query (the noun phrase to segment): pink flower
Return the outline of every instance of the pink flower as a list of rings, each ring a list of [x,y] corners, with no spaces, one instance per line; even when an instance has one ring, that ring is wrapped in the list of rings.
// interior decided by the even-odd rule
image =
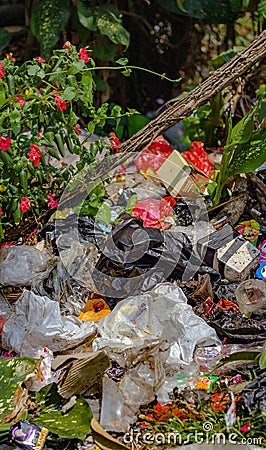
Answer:
[[[11,138],[7,137],[7,138],[0,136],[0,149],[6,151],[8,150],[11,144]]]
[[[240,428],[240,431],[245,432],[249,432],[251,428],[251,424],[249,422],[245,424]]]
[[[40,95],[41,94],[40,89],[36,87],[36,92]]]
[[[39,56],[37,56],[36,55],[35,60],[36,58],[39,63],[44,63],[45,61],[45,59]]]
[[[12,55],[12,53],[6,53],[5,55],[7,59],[11,61],[15,61],[16,60]]]
[[[25,100],[22,98],[24,97],[18,96],[16,98],[15,96],[15,101],[16,99],[19,103],[22,108],[25,103]]]
[[[40,151],[38,146],[34,144],[31,144],[30,147],[30,152],[27,153],[28,158],[29,156],[30,161],[32,161],[35,168],[36,168],[39,162],[42,155],[42,152]]]
[[[82,60],[86,63],[88,63],[89,59],[89,56],[87,52],[86,48],[81,48],[79,51],[79,55],[78,59],[81,60]]]
[[[54,101],[57,105],[57,110],[55,111],[61,111],[66,110],[67,106],[67,105],[66,101],[62,100],[58,95],[55,95],[55,97]]]
[[[6,72],[3,68],[2,70],[3,66],[3,64],[4,63],[0,62],[0,78],[1,80],[2,76],[6,74]]]
[[[53,209],[58,207],[58,202],[54,199],[54,195],[52,194],[48,194],[47,197],[51,200],[48,202],[48,206]]]
[[[28,212],[27,211],[30,207],[30,200],[27,198],[23,197],[22,199],[21,197],[20,205],[20,209],[22,213]]]
[[[3,211],[1,206],[0,209],[0,218],[3,214]]]
[[[58,89],[59,86],[59,82],[57,81],[56,80],[55,84]]]

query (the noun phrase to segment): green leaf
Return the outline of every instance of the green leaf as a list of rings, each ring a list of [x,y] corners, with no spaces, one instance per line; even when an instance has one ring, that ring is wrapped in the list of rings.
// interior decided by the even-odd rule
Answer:
[[[129,212],[127,213],[132,214],[132,212],[135,206],[138,199],[137,196],[137,194],[133,194],[128,200],[126,207],[126,212]]]
[[[109,208],[104,202],[99,208],[97,213],[95,217],[96,220],[106,225],[110,224],[111,218],[111,213]]]
[[[4,360],[0,360],[0,383],[1,395],[0,418],[0,424],[6,416],[12,412],[16,405],[16,404],[13,400],[16,392],[28,375],[35,373],[34,372],[37,364],[37,360],[32,358],[13,358]],[[24,403],[20,405],[21,409],[26,409],[26,405],[27,395],[24,399]],[[17,399],[17,404],[19,399]],[[0,426],[0,430],[2,429]]]
[[[234,153],[233,158],[229,164],[227,172],[227,177],[233,175],[242,173],[246,173],[254,170],[266,161],[266,129],[261,129],[255,133],[250,143],[241,144],[237,146]]]
[[[233,128],[230,135],[230,142],[233,144],[242,144],[248,142],[250,139],[253,131],[254,125],[254,115],[258,107],[254,107],[252,111],[241,119]]]
[[[19,122],[21,118],[21,115],[19,110],[15,108],[10,114],[10,120],[14,122]]]
[[[76,89],[74,87],[68,86],[65,90],[61,97],[63,100],[70,101],[74,99],[76,95]]]
[[[128,63],[128,59],[126,58],[120,58],[115,62],[118,64],[122,66],[126,66]]]
[[[92,31],[96,31],[97,29],[97,25],[96,21],[97,15],[93,10],[92,8],[88,8],[85,4],[84,2],[79,0],[77,4],[77,11],[79,20],[82,25],[86,28]]]
[[[61,32],[68,22],[70,15],[70,0],[43,0],[36,3],[34,3],[31,9],[31,19],[30,24],[32,33],[39,39],[41,48],[41,54],[44,58],[48,58],[52,50],[59,40]]]
[[[130,68],[126,68],[121,72],[125,77],[129,77],[132,71]]]
[[[11,39],[12,35],[12,34],[7,31],[6,29],[2,28],[0,28],[0,51],[2,51],[9,43]]]
[[[69,67],[68,72],[70,75],[74,75],[80,72],[85,67],[84,62],[83,60],[77,60]]]
[[[32,76],[36,75],[39,70],[40,69],[38,65],[32,65],[34,66],[30,66],[28,69],[28,73],[31,77]]]
[[[129,45],[130,41],[130,35],[128,31],[124,28],[120,20],[112,13],[104,14],[97,18],[97,26],[101,34],[105,35],[109,38],[112,43],[124,45],[127,49]]]

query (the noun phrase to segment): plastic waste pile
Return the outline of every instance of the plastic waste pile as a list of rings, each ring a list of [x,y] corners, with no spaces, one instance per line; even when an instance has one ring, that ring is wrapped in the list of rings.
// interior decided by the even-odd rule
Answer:
[[[0,440],[4,448],[23,448],[28,450],[65,448],[66,442],[74,448],[147,448],[158,448],[161,444],[168,448],[215,448],[217,440],[229,449],[240,442],[246,449],[255,450],[266,446],[265,431],[266,401],[265,391],[266,375],[266,236],[265,219],[255,220],[251,214],[247,194],[240,210],[233,199],[238,200],[244,177],[240,176],[231,199],[214,208],[207,209],[210,201],[206,187],[214,167],[201,142],[194,142],[188,152],[178,153],[161,135],[149,147],[98,173],[99,167],[92,170],[90,179],[102,186],[106,193],[96,215],[82,212],[82,202],[89,198],[90,185],[83,194],[78,183],[71,187],[64,198],[75,200],[64,200],[45,225],[36,232],[34,246],[25,237],[17,242],[2,242],[0,250],[0,384],[2,396],[0,402]],[[265,184],[265,168],[261,167],[252,175]],[[253,194],[252,207],[261,209]]]

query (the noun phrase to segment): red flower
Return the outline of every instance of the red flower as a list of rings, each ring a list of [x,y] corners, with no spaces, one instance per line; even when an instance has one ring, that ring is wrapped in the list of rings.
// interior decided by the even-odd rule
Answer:
[[[36,87],[36,92],[39,94],[41,94],[40,89]]]
[[[47,205],[53,209],[58,207],[58,203],[55,199],[54,201],[54,195],[52,194],[48,194],[47,197],[51,200],[47,203],[49,204]]]
[[[245,432],[249,432],[251,428],[251,424],[249,422],[245,424],[240,428],[240,431]]]
[[[76,124],[75,129],[76,134],[79,135],[83,132],[80,130],[80,125],[78,124]]]
[[[37,56],[36,55],[35,60],[36,58],[39,63],[44,63],[45,61],[45,59],[39,56]]]
[[[59,86],[59,82],[57,81],[56,80],[55,84],[58,89]]]
[[[11,138],[7,137],[7,138],[0,136],[0,149],[6,151],[8,150],[11,144]]]
[[[66,101],[62,100],[58,95],[55,95],[55,97],[54,101],[57,105],[57,110],[55,111],[61,111],[66,110],[67,106],[67,105]]]
[[[109,136],[111,140],[110,146],[117,152],[119,152],[119,147],[120,143],[121,143],[119,139],[114,132],[110,132],[109,135]]]
[[[11,61],[15,61],[16,60],[13,56],[12,58],[12,53],[8,53],[4,55],[6,56],[6,58]]]
[[[2,70],[3,66],[3,64],[4,63],[0,62],[0,78],[1,80],[2,76],[6,74],[6,72],[3,68]]]
[[[0,218],[3,214],[3,211],[1,207],[0,208]]]
[[[61,161],[61,165],[64,166],[68,164],[64,161]]]
[[[35,168],[36,168],[39,162],[42,155],[42,152],[40,151],[38,146],[34,144],[31,144],[30,147],[30,152],[28,152],[27,156],[29,157],[30,161],[33,161],[33,164]]]
[[[81,48],[79,51],[79,55],[78,60],[82,60],[86,63],[88,63],[89,60],[89,56],[87,52],[86,48]]]
[[[16,99],[19,103],[22,108],[25,103],[25,100],[22,98],[24,97],[18,96],[16,98],[15,96],[15,101]]]
[[[20,205],[20,209],[22,213],[28,212],[27,211],[30,207],[30,200],[27,198],[23,197],[22,199],[21,197]]]

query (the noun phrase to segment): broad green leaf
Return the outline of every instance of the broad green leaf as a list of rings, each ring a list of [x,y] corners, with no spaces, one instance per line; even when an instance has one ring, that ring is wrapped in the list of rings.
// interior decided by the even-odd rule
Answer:
[[[77,439],[84,440],[91,430],[90,425],[91,420],[93,416],[90,407],[86,401],[81,397],[77,399],[76,403],[70,411],[64,414],[61,409],[54,409],[50,411],[41,412],[40,416],[36,421],[36,423],[45,427],[49,429],[50,432],[56,434],[62,438],[69,439]]]
[[[238,351],[220,360],[216,366],[212,369],[211,369],[210,373],[214,371],[218,368],[226,364],[238,361],[255,361],[259,357],[260,353],[259,351],[254,350],[246,350],[242,351]]]
[[[97,29],[97,25],[96,20],[97,16],[97,12],[93,10],[93,9],[86,6],[84,2],[79,0],[77,3],[77,9],[78,17],[80,22],[83,26],[91,31],[96,31]]]
[[[234,47],[226,51],[221,53],[216,57],[212,58],[211,61],[215,69],[219,68],[220,67],[224,64],[229,61],[240,51],[244,49],[244,47],[242,46],[234,46]]]
[[[127,49],[129,45],[130,41],[130,36],[129,32],[125,29],[118,18],[112,13],[107,14],[103,14],[97,18],[97,26],[101,34],[105,35],[109,38],[112,43],[124,45]]]
[[[176,14],[185,14],[191,17],[199,19],[205,19],[209,23],[227,23],[236,19],[239,15],[246,4],[246,0],[218,0],[215,2],[212,0],[157,0],[160,5]]]
[[[10,114],[10,117],[11,121],[15,122],[19,122],[21,118],[21,115],[18,109],[14,109]]]
[[[249,141],[251,137],[253,131],[254,125],[254,115],[257,109],[257,107],[255,107],[250,113],[245,116],[232,128],[230,136],[230,140],[232,144],[243,144]]]
[[[228,167],[227,173],[227,177],[233,175],[242,173],[246,173],[254,170],[266,161],[266,129],[261,129],[255,133],[253,138],[251,142],[238,145],[235,150],[233,157]]]
[[[30,21],[32,33],[39,39],[41,48],[41,54],[44,58],[48,58],[52,50],[59,40],[61,32],[68,22],[70,15],[70,0],[43,0],[36,3],[34,3],[31,9],[31,21]]]
[[[126,67],[121,73],[126,77],[129,77],[132,71],[131,69]]]
[[[129,117],[128,118],[128,132],[129,138],[139,131],[141,129],[150,122],[150,120],[147,116],[140,114],[135,114]]]
[[[11,413],[20,400],[22,400],[22,391],[18,394],[18,398],[14,402],[14,397],[16,392],[23,382],[29,375],[34,373],[38,359],[18,357],[4,360],[0,360],[0,388],[1,392],[0,411],[0,431],[3,428],[1,427],[3,419]],[[26,410],[26,404],[27,396],[26,396],[20,406],[20,411]]]
[[[100,222],[106,225],[110,224],[111,218],[111,213],[109,208],[104,202],[99,208],[96,216],[95,219]]]
[[[0,51],[2,51],[9,43],[11,39],[12,35],[12,34],[5,29],[4,28],[0,28]]]

